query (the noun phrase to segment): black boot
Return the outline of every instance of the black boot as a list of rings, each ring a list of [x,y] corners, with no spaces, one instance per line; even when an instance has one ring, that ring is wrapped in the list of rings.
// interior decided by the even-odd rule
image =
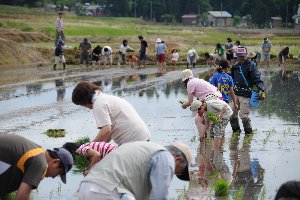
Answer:
[[[65,70],[66,66],[65,62],[64,64],[63,62],[63,70]]]
[[[188,70],[189,68],[189,64],[187,62],[186,66]]]
[[[53,67],[54,70],[56,70],[56,64],[54,64]]]
[[[195,68],[195,65],[197,64],[193,63],[193,68]]]
[[[251,120],[248,118],[242,118],[242,121],[244,129],[246,136],[248,134],[252,134],[253,133],[251,124]]]
[[[230,122],[232,129],[233,133],[240,133],[241,131],[238,118],[236,117],[232,118],[230,118]]]

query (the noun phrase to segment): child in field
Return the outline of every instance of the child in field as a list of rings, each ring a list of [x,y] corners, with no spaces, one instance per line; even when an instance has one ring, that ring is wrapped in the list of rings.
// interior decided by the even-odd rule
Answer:
[[[84,172],[85,176],[87,174],[89,169],[95,164],[98,162],[109,153],[117,148],[117,147],[109,143],[103,142],[90,142],[80,145],[76,143],[70,142],[68,142],[63,145],[63,148],[67,149],[72,155],[74,159],[75,157],[75,155],[81,155],[83,156],[90,161],[89,165],[87,167]]]
[[[289,47],[285,47],[285,48],[281,50],[278,56],[279,63],[279,67],[281,64],[285,64],[285,62],[288,57],[289,51]]]
[[[174,65],[175,67],[179,59],[179,55],[177,51],[175,50],[177,49],[174,49],[170,52],[172,53],[172,57],[171,60]]]
[[[217,70],[218,73],[215,73],[212,77],[210,81],[211,84],[218,88],[218,89],[222,94],[223,101],[227,102],[225,103],[230,103],[230,100],[232,100],[234,104],[234,105],[237,109],[237,103],[233,89],[234,85],[232,77],[229,74],[228,76],[228,71],[229,65],[227,60],[221,60],[219,64],[219,66]],[[230,97],[231,95],[231,99]]]
[[[137,57],[132,55],[129,55],[129,63],[130,67],[134,69],[136,66],[137,61]]]
[[[213,95],[207,95],[203,101],[195,100],[191,105],[191,110],[193,111],[197,111],[199,116],[200,115],[204,115],[205,124],[204,131],[201,133],[200,138],[200,142],[204,139],[206,131],[207,131],[209,126],[211,126],[210,131],[210,137],[215,139],[213,140],[216,141],[216,145],[220,143],[220,140],[223,135],[225,129],[233,112],[230,106],[224,101],[219,99],[217,96]],[[211,115],[215,115],[215,121],[211,116]]]
[[[56,70],[56,66],[58,63],[62,63],[63,64],[63,68],[65,71],[66,64],[65,66],[66,62],[64,57],[63,44],[64,46],[64,41],[60,39],[61,40],[58,40],[55,50],[55,59],[53,67],[54,70]]]

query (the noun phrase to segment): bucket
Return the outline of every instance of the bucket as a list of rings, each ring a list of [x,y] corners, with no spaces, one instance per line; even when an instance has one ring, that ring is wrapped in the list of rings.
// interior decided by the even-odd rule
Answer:
[[[259,105],[259,94],[256,92],[252,91],[251,97],[249,102],[250,106],[255,107],[253,108],[257,108]]]

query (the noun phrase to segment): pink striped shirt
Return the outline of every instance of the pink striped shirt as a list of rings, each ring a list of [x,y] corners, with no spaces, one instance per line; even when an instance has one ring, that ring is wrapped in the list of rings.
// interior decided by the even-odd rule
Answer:
[[[112,151],[117,148],[117,147],[109,143],[103,142],[90,142],[82,145],[76,150],[77,153],[82,155],[86,157],[88,157],[87,152],[88,149],[92,149],[100,153],[101,159],[105,156]]]

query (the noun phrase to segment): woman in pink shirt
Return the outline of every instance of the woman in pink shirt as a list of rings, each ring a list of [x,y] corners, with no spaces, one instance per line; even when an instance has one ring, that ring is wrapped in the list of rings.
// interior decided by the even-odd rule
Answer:
[[[181,72],[182,76],[182,81],[187,89],[188,95],[188,100],[183,103],[181,107],[185,109],[191,105],[194,99],[195,96],[198,100],[203,101],[205,97],[211,94],[215,95],[222,99],[222,94],[218,91],[217,87],[214,86],[205,80],[194,77],[192,72],[190,69],[186,69]],[[204,130],[204,126],[205,124],[204,117],[197,114],[195,117],[195,123],[197,127],[199,134],[199,136],[203,134],[201,134]],[[206,138],[206,132],[205,134],[204,132],[205,136]]]

